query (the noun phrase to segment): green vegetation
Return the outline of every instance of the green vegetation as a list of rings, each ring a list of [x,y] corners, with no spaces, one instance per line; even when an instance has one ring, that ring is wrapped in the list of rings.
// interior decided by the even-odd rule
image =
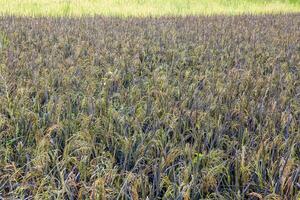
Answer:
[[[80,16],[84,15],[127,16],[142,16],[181,15],[194,15],[229,14],[254,13],[252,14],[270,13],[300,12],[300,0],[53,0],[0,0],[0,13],[5,15],[38,16]]]
[[[103,17],[70,19],[66,18],[26,18],[4,17],[0,19],[0,199],[141,199],[271,199],[300,199],[300,98],[300,44],[299,13],[290,15],[189,17],[133,18],[126,19]]]

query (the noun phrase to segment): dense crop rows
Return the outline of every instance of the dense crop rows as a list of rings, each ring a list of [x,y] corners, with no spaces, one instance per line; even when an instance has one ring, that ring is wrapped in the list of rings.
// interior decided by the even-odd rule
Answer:
[[[73,199],[165,199],[284,199],[296,199],[300,197],[300,71],[300,14],[263,16],[160,18],[130,19],[106,18],[57,19],[43,18],[39,19],[4,17],[0,21],[0,198]]]

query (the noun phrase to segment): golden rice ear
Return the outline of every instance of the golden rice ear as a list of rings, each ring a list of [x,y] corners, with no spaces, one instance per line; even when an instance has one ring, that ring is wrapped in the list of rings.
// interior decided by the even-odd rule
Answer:
[[[280,195],[276,194],[270,194],[266,196],[263,198],[266,200],[282,200],[283,199]]]
[[[42,172],[47,169],[51,161],[50,157],[48,153],[50,151],[51,147],[51,142],[49,137],[45,136],[40,139],[39,142],[39,143],[34,151],[35,156],[33,160],[32,161],[34,168],[38,171]]]
[[[258,198],[259,200],[263,200],[263,196],[261,194],[254,192],[252,192],[248,194],[248,196]]]
[[[136,177],[135,176],[131,182],[131,191],[130,191],[132,199],[135,200],[139,200],[139,192],[141,188],[141,179]]]
[[[106,198],[105,184],[105,180],[102,178],[98,178],[100,179],[97,179],[94,183],[92,187],[91,196],[90,194],[90,199],[98,199],[105,200]]]
[[[217,181],[215,177],[214,178],[213,174],[205,174],[203,178],[202,177],[201,186],[201,190],[205,193],[209,193],[210,191],[214,191],[217,185]]]
[[[173,150],[169,153],[164,161],[164,167],[167,167],[171,165],[174,161],[182,152],[178,149],[175,149]]]

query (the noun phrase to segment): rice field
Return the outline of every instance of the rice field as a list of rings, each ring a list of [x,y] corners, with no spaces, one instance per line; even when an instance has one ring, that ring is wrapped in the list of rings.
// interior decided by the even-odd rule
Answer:
[[[208,0],[128,0],[50,0],[0,0],[0,15],[35,16],[76,16],[92,16],[97,15],[130,17],[131,16],[145,17],[150,16],[167,16],[206,15],[224,14],[229,15],[250,14],[283,13],[300,12],[300,0]]]
[[[26,17],[0,16],[0,199],[184,199],[274,199],[300,199],[300,20],[300,14],[290,14],[273,15],[206,16],[125,18],[100,16],[75,18],[63,17]]]

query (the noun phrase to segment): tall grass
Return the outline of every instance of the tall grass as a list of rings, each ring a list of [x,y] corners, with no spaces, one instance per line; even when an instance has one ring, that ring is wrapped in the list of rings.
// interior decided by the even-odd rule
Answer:
[[[80,16],[85,15],[128,16],[147,16],[176,15],[197,15],[228,14],[232,15],[246,13],[258,14],[265,13],[275,13],[300,12],[300,4],[298,0],[270,0],[266,1],[252,0],[87,0],[89,1],[81,0],[56,0],[52,1],[48,0],[0,0],[0,13],[3,15],[40,16]]]

